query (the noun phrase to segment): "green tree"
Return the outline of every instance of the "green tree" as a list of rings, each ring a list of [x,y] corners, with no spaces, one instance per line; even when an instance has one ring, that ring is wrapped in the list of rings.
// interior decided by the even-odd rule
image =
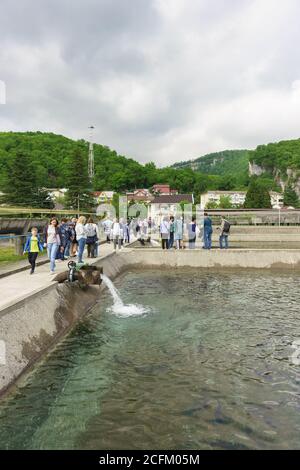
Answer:
[[[67,174],[65,184],[68,191],[67,192],[65,198],[66,207],[80,211],[85,210],[91,210],[95,204],[91,192],[91,187],[87,170],[87,160],[81,148],[77,147],[69,158],[67,164]]]
[[[220,199],[219,208],[226,209],[231,209],[233,206],[231,202],[231,200],[230,196],[221,196]]]
[[[296,208],[299,207],[299,198],[297,194],[293,188],[291,184],[288,184],[285,189],[284,194],[284,205],[287,206],[291,206]]]
[[[34,193],[34,201],[32,205],[32,207],[41,208],[47,208],[52,209],[56,206],[55,205],[48,191],[44,189],[40,188],[38,188]]]
[[[30,207],[35,206],[36,200],[36,190],[37,192],[35,169],[28,153],[22,152],[18,152],[12,161],[7,173],[5,192],[5,202],[10,204]]]
[[[209,210],[218,209],[219,206],[217,202],[213,201],[211,201],[207,203],[205,209]]]
[[[181,208],[181,209],[184,213],[184,211],[186,205],[190,205],[192,203],[188,202],[190,201],[184,200],[179,203],[179,204]]]
[[[114,193],[112,200],[112,204],[114,207],[116,212],[116,216],[119,217],[119,203],[120,195],[118,193]]]
[[[250,183],[245,202],[244,207],[248,209],[257,209],[262,208],[266,209],[271,208],[271,200],[270,195],[267,189],[260,185],[258,179],[255,177],[253,177]]]

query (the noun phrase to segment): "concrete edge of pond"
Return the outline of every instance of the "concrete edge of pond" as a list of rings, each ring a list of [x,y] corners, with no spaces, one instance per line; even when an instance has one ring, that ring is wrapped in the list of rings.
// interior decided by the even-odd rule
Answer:
[[[149,248],[145,250],[138,249],[129,251],[125,253],[121,252],[118,256],[122,258],[124,263],[128,266],[143,266],[184,268],[184,267],[204,269],[264,269],[273,270],[277,269],[294,270],[300,270],[300,250],[293,249],[287,250],[267,249],[245,249],[225,250],[215,249],[210,251],[204,250],[161,250]]]
[[[67,284],[59,285],[54,281],[52,284],[32,293],[1,310],[0,315],[0,340],[6,351],[5,358],[5,364],[0,364],[0,395],[4,393],[27,371],[66,335],[80,319],[100,300],[102,288],[94,286],[84,289],[79,288],[77,284],[71,285]],[[214,250],[210,252],[202,250],[163,251],[155,249],[136,250],[128,248],[116,253],[111,253],[99,260],[95,264],[103,267],[104,273],[112,279],[128,269],[137,267],[154,268],[171,268],[226,269],[275,269],[300,271],[300,250],[292,250]]]
[[[6,307],[0,311],[0,339],[5,358],[5,364],[0,362],[0,396],[7,392],[13,384],[53,347],[57,344],[62,337],[66,335],[87,312],[99,301],[102,287],[93,286],[83,289],[76,284],[60,284],[54,281],[51,285],[35,291],[30,295],[18,300],[15,304]],[[98,260],[96,264],[102,266],[109,277],[113,278],[124,269],[124,263],[118,255],[112,253]]]

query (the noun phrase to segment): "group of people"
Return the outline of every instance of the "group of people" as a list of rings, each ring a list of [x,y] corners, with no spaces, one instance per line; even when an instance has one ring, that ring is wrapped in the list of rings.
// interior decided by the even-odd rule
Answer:
[[[28,260],[31,266],[30,275],[35,272],[36,263],[38,255],[45,248],[47,248],[47,252],[50,263],[50,273],[54,274],[57,260],[63,261],[70,257],[78,257],[78,262],[82,264],[84,250],[87,245],[88,258],[95,258],[98,254],[98,248],[99,232],[97,224],[94,223],[92,218],[87,219],[83,216],[69,220],[63,217],[60,223],[57,218],[53,217],[45,227],[42,241],[37,228],[33,227],[30,234],[27,238],[24,248],[24,253],[28,253]]]
[[[198,227],[196,221],[196,217],[192,217],[192,221],[187,224],[184,224],[183,216],[174,218],[174,216],[164,217],[160,225],[160,232],[162,249],[171,249],[173,248],[180,249],[184,248],[184,232],[187,232],[187,236],[189,245],[189,249],[195,249],[197,236],[203,240],[203,249],[211,250],[212,246],[213,225],[212,220],[206,212],[204,216],[203,226]],[[218,229],[220,231],[219,240],[220,249],[229,249],[228,239],[230,232],[230,224],[226,218],[222,216],[221,225]]]
[[[118,249],[122,249],[125,243],[130,243],[130,222],[129,220],[125,222],[123,218],[115,218],[113,221],[111,218],[107,217],[102,224],[107,243],[113,242],[115,251],[118,246]]]
[[[100,237],[98,225],[91,218],[81,217],[69,220],[63,217],[60,223],[54,216],[45,227],[42,241],[36,227],[32,228],[30,234],[27,238],[24,249],[24,253],[28,253],[28,260],[31,266],[30,274],[34,273],[38,255],[46,247],[50,263],[50,273],[54,274],[57,260],[63,261],[70,257],[78,257],[78,263],[83,263],[83,253],[87,246],[87,257],[92,258],[98,257],[98,246]],[[203,226],[197,227],[196,217],[192,217],[191,222],[185,224],[182,216],[176,216],[164,217],[159,226],[162,249],[184,249],[184,235],[186,231],[188,237],[189,249],[195,249],[197,236],[203,239],[203,249],[210,250],[212,246],[213,225],[212,220],[205,212]],[[154,222],[150,218],[143,220],[131,221],[117,218],[113,220],[108,217],[101,223],[108,244],[113,242],[114,250],[123,248],[125,243],[130,243],[130,237],[131,231],[142,243],[146,238],[151,239],[151,235],[156,229]],[[229,249],[228,239],[230,232],[230,224],[226,218],[222,217],[221,226],[217,228],[220,232],[219,241],[220,249]]]

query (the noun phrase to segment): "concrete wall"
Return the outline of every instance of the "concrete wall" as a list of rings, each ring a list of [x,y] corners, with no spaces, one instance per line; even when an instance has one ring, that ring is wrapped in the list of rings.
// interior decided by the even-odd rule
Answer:
[[[160,267],[164,266],[171,267],[194,267],[198,268],[237,269],[241,268],[245,269],[279,269],[277,268],[287,269],[300,270],[300,250],[268,250],[248,249],[226,250],[214,250],[210,251],[202,250],[166,250],[150,249],[144,250],[141,249],[137,250],[132,250],[127,253],[120,253],[119,256],[123,261],[124,265],[129,266],[142,267],[147,266]]]
[[[0,321],[1,341],[5,344],[6,352],[6,365],[0,365],[0,394],[51,347],[75,324],[77,320],[93,306],[99,297],[99,287],[93,286],[84,291],[75,285],[59,285],[55,284],[50,288],[46,289],[0,312]]]

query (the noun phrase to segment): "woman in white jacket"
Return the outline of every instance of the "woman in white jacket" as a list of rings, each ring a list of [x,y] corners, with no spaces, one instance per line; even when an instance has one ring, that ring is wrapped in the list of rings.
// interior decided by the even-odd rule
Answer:
[[[86,242],[87,234],[86,236],[86,231],[85,227],[86,219],[84,216],[80,216],[78,220],[75,229],[76,233],[76,237],[78,244],[78,263],[82,263],[83,261],[83,255]]]
[[[118,248],[121,249],[121,241],[123,238],[123,229],[122,224],[119,223],[119,219],[117,218],[116,218],[112,225],[111,234],[113,240],[114,246],[114,251],[116,251],[116,248],[118,244]]]

